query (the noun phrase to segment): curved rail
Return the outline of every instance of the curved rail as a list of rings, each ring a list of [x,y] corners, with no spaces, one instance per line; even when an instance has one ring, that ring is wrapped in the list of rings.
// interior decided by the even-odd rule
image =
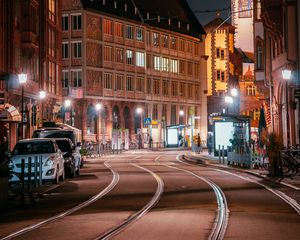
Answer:
[[[107,161],[103,164],[113,173],[113,177],[109,185],[104,189],[96,195],[84,202],[79,204],[72,208],[59,214],[35,224],[28,226],[13,233],[3,238],[0,239],[2,240],[8,240],[34,230],[46,224],[53,222],[69,215],[93,203],[102,197],[107,194],[116,186],[119,181],[119,176],[118,172],[114,171]]]
[[[209,239],[215,240],[218,239],[223,239],[227,228],[229,215],[229,209],[228,207],[226,198],[224,193],[219,186],[210,180],[198,175],[195,173],[186,169],[179,168],[172,165],[159,163],[165,166],[171,168],[188,173],[201,180],[208,184],[213,190],[216,196],[217,200],[218,207],[217,214],[213,228],[209,237]],[[179,160],[179,154],[176,158],[176,159],[181,162],[188,165],[188,163],[185,163]]]
[[[157,204],[160,199],[163,192],[164,187],[164,183],[162,179],[156,174],[150,170],[134,163],[130,164],[134,166],[148,172],[149,173],[156,179],[157,183],[158,183],[156,192],[154,196],[152,197],[151,201],[146,204],[142,209],[135,213],[118,225],[109,230],[100,236],[94,239],[96,240],[101,239],[101,240],[105,239],[109,239],[122,231],[130,224],[138,220],[142,217],[152,208]]]

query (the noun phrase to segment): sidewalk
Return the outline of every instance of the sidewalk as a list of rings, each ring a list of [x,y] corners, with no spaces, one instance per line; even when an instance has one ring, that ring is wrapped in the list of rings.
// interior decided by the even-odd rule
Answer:
[[[280,183],[284,185],[292,188],[295,190],[300,190],[300,176],[299,174],[295,176],[291,177],[287,177],[283,179],[279,178],[273,177],[268,176],[268,171],[264,169],[248,169],[235,166],[230,166],[222,163],[222,157],[221,159],[221,163],[219,163],[219,157],[216,157],[208,154],[207,149],[204,149],[200,154],[192,152],[187,154],[187,160],[216,166],[226,169],[233,169],[257,176],[258,177],[266,179],[273,182]],[[225,163],[227,162],[225,156]]]

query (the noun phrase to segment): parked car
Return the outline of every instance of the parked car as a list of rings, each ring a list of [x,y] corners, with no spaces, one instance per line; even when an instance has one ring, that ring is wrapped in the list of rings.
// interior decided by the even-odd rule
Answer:
[[[76,142],[76,138],[75,134],[72,130],[68,130],[59,128],[40,128],[42,129],[35,130],[32,137],[35,138],[67,138],[71,140],[72,142],[73,147],[75,147],[75,151],[74,149],[73,151],[77,158],[80,158],[80,167],[84,166],[83,165],[83,161],[79,150],[81,149],[79,147],[82,145],[78,142]]]
[[[63,181],[65,177],[64,165],[64,161],[63,154],[53,139],[26,139],[18,141],[16,145],[13,150],[11,159],[10,163],[12,170],[12,177],[9,181],[15,182],[20,180],[19,178],[21,171],[21,160],[25,158],[25,167],[24,171],[25,175],[25,180],[28,180],[28,166],[29,158],[31,158],[32,163],[32,167],[31,172],[34,173],[34,160],[37,158],[39,162],[40,156],[42,159],[42,180],[50,180],[55,183],[59,183],[59,180]]]
[[[80,171],[81,159],[80,153],[78,157],[78,155],[77,151],[76,151],[74,146],[72,146],[72,143],[70,139],[64,138],[57,138],[53,139],[55,140],[58,146],[63,153],[64,161],[65,172],[67,173],[67,176],[71,177],[75,177],[76,175],[80,175]]]

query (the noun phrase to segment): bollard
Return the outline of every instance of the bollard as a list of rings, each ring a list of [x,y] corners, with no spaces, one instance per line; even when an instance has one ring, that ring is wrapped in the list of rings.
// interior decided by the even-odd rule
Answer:
[[[222,162],[224,165],[225,161],[224,156],[225,154],[224,149],[224,145],[222,145]]]
[[[30,156],[28,159],[28,172],[27,181],[28,179],[27,186],[28,192],[32,191],[31,190],[31,177],[32,173],[31,169],[32,165],[31,166],[32,162],[32,158]]]
[[[42,156],[39,156],[39,185],[42,185]]]
[[[20,201],[21,205],[24,205],[25,204],[24,193],[24,181],[25,165],[25,159],[21,159],[21,172],[20,176],[21,190],[21,196]]]
[[[39,157],[35,156],[34,161],[34,187],[37,187],[37,180],[38,168],[37,164],[38,166],[38,158]]]
[[[221,146],[219,144],[218,150],[219,162],[221,165]]]

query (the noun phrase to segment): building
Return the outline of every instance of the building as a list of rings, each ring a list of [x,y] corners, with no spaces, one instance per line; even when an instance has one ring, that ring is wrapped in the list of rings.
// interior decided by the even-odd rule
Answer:
[[[263,49],[264,63],[263,67],[264,73],[264,84],[267,88],[266,92],[269,96],[271,119],[270,130],[278,134],[283,141],[284,146],[289,146],[299,143],[299,98],[295,97],[296,90],[299,90],[300,81],[299,78],[299,25],[297,25],[297,20],[299,23],[299,1],[261,0],[261,18],[264,30]]]
[[[204,55],[203,29],[184,0],[168,1],[134,1],[136,5],[131,1],[92,1],[84,0],[78,1],[64,0],[63,4],[62,29],[62,65],[63,95],[65,99],[71,100],[72,104],[69,108],[65,108],[65,121],[83,130],[83,141],[104,142],[111,141],[117,131],[117,141],[135,140],[135,134],[142,132],[146,143],[151,135],[152,142],[158,142],[162,146],[166,138],[168,125],[182,129],[185,135],[192,135],[193,128],[206,139],[206,97],[203,91],[206,87],[206,63]],[[144,123],[145,118],[149,119]]]
[[[39,98],[39,91],[46,91],[46,97],[43,101],[43,107],[44,119],[53,120],[56,116],[59,110],[59,104],[61,100],[61,85],[60,81],[61,65],[61,48],[57,45],[61,40],[61,1],[51,0],[42,0],[38,1],[34,0],[21,1],[15,0],[2,0],[0,3],[1,14],[0,15],[0,135],[8,137],[11,149],[15,145],[16,141],[24,137],[30,137],[34,129],[41,124],[42,115],[41,102]],[[26,74],[27,80],[25,84],[20,85],[18,74],[22,73]],[[23,102],[23,126],[21,117],[22,103]],[[23,100],[22,102],[22,87],[23,89]]]
[[[208,107],[208,115],[215,113],[219,113],[228,107],[224,100],[230,88],[234,86],[235,67],[233,63],[234,49],[234,34],[235,30],[233,26],[217,16],[215,19],[204,26],[207,35],[205,39],[205,55],[208,56],[207,65],[207,85]]]

